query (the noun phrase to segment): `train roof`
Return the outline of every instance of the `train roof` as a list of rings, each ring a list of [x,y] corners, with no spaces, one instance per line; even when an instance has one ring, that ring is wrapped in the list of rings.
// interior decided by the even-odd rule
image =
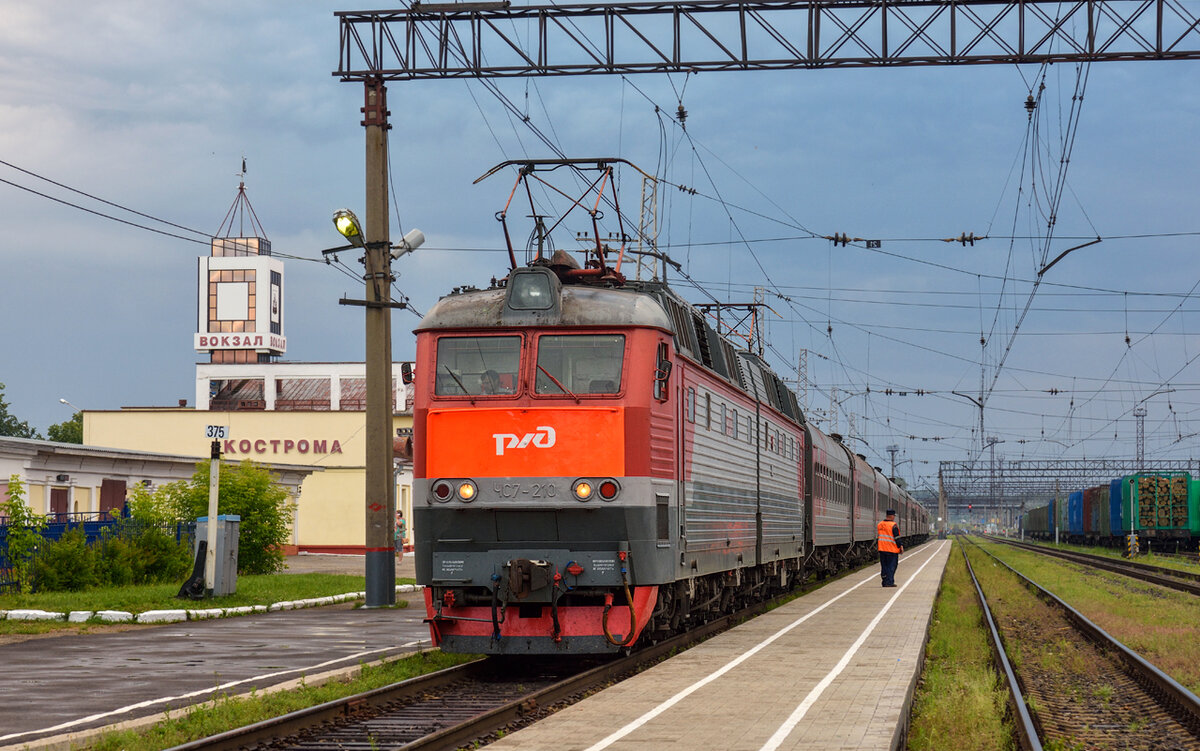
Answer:
[[[513,269],[507,278],[484,290],[469,288],[457,290],[438,301],[413,331],[458,330],[536,326],[579,326],[584,327],[635,326],[656,328],[673,334],[676,350],[766,405],[770,406],[801,425],[806,422],[795,394],[758,355],[744,349],[736,349],[727,337],[720,335],[699,311],[661,281],[628,281],[603,269],[588,269],[536,261],[528,266]]]
[[[468,290],[439,299],[414,331],[445,329],[548,325],[565,326],[646,326],[673,332],[673,325],[665,310],[656,298],[632,288],[616,288],[575,285],[563,285],[558,305],[549,310],[517,310],[506,304],[506,288],[500,287],[484,290]]]

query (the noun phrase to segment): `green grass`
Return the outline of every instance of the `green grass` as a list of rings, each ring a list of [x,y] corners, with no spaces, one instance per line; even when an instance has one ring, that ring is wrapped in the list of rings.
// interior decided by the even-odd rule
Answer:
[[[995,751],[1014,748],[1013,729],[1005,718],[1007,691],[992,665],[991,649],[973,587],[959,551],[955,548],[951,553],[934,610],[924,668],[914,700],[907,748],[913,751]]]
[[[319,686],[305,685],[293,690],[239,697],[223,697],[171,713],[170,717],[151,726],[105,734],[89,742],[87,747],[96,751],[157,751],[309,707],[391,684],[474,660],[477,656],[444,654],[439,651],[428,651],[375,665],[362,667],[357,676],[344,681],[330,682]]]
[[[202,600],[183,600],[175,598],[181,584],[135,586],[91,589],[80,592],[57,592],[30,594],[7,594],[0,597],[0,610],[33,609],[67,613],[73,610],[119,610],[136,614],[150,610],[228,608],[255,605],[269,605],[276,602],[307,599],[365,590],[365,576],[308,573],[238,576],[235,595]],[[33,634],[65,629],[86,630],[75,624],[1,620],[0,634]],[[413,583],[413,579],[399,579],[397,583]]]

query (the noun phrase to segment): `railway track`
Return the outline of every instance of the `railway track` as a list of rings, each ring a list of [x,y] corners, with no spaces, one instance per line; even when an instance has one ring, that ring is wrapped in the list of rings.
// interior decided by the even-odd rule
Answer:
[[[972,566],[964,544],[963,554],[991,631],[999,665],[1008,679],[1022,749],[1039,749],[1051,743],[1070,748],[1170,749],[1200,749],[1200,699],[1048,591],[1015,570],[974,542],[971,546],[1014,575],[1032,596],[1024,597],[1008,595],[989,599]],[[1007,653],[1015,649],[1021,654],[1020,667],[1014,668],[1008,661]]]
[[[174,747],[171,751],[234,751],[238,749],[259,749],[263,751],[356,750],[403,747],[407,751],[457,748],[520,727],[701,641],[775,605],[812,589],[807,587],[717,619],[681,635],[648,646],[623,657],[585,664],[577,655],[566,662],[543,660],[530,669],[528,660],[488,658],[413,679]]]
[[[1072,551],[1065,551],[1049,548],[1044,546],[995,537],[986,537],[991,541],[1104,570],[1200,596],[1200,573],[1183,571],[1130,561],[1117,560],[1108,557]]]

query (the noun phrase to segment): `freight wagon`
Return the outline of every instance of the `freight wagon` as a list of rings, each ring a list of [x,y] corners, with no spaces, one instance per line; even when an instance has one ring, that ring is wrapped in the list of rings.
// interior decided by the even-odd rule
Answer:
[[[1144,546],[1167,548],[1200,544],[1200,482],[1185,472],[1131,474],[1093,487],[1071,492],[1065,498],[1025,512],[1022,518],[1022,529],[1032,538],[1066,542],[1123,547],[1127,536],[1134,531]]]

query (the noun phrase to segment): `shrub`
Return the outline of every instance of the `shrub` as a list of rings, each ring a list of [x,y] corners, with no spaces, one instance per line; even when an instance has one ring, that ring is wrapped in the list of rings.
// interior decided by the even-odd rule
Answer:
[[[99,581],[107,585],[116,586],[124,586],[134,583],[134,566],[136,558],[135,551],[127,539],[111,534],[111,530],[106,530],[97,545],[97,563],[96,568]]]
[[[86,535],[81,528],[67,530],[58,541],[44,541],[32,564],[32,586],[39,591],[79,591],[98,584],[94,551],[88,547]]]
[[[236,465],[222,464],[220,472],[218,514],[240,515],[238,569],[239,574],[270,574],[282,569],[284,560],[282,546],[288,542],[291,514],[294,508],[285,490],[277,484],[267,468],[248,460]],[[175,521],[190,521],[208,515],[209,461],[200,462],[190,482],[184,485],[165,486],[160,504]]]
[[[178,581],[184,578],[191,566],[191,554],[187,541],[177,541],[173,535],[159,525],[143,523],[135,518],[122,520],[104,532],[97,546],[97,576],[101,583],[117,586],[132,584],[148,584]]]
[[[158,526],[127,524],[131,529],[129,538],[130,546],[134,554],[133,578],[135,583],[155,583],[183,580],[191,568],[191,552],[186,542],[176,540],[174,536]]]

